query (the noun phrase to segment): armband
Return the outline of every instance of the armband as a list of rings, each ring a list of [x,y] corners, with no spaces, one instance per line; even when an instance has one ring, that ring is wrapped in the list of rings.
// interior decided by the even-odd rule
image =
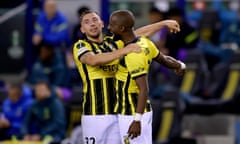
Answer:
[[[134,121],[141,121],[142,115],[143,114],[137,113],[136,113],[134,117]]]

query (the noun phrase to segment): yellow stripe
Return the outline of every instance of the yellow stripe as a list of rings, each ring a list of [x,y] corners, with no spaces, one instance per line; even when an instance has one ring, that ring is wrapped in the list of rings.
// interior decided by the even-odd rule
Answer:
[[[232,70],[229,75],[229,77],[226,88],[225,89],[222,96],[222,99],[226,100],[231,98],[233,96],[238,84],[239,78],[239,72],[236,70]]]
[[[85,111],[84,107],[86,103],[86,98],[87,100],[86,96],[87,97],[86,95],[88,87],[87,84],[88,86],[87,82],[85,72],[84,74],[82,63],[81,66],[78,67],[80,75],[82,79],[84,87],[83,88],[83,101],[82,105],[83,113]]]
[[[58,26],[58,32],[59,32],[67,28],[67,24],[65,23],[61,24]]]
[[[95,98],[96,100],[94,92],[94,87],[91,88],[91,100],[90,105],[91,103],[92,114],[95,115],[96,115],[96,105],[95,107],[96,103]],[[91,82],[92,87],[93,85],[94,85],[92,79]]]
[[[118,87],[118,81],[116,79],[116,89],[117,102],[115,106],[114,107],[114,113],[115,111],[116,113],[119,106],[119,102],[118,104],[119,98],[118,91],[120,90],[117,89]]]
[[[160,129],[158,135],[157,140],[159,141],[163,141],[168,139],[166,138],[168,138],[171,127],[172,126],[173,116],[174,115],[173,110],[169,109],[165,110],[164,109],[162,116],[162,121]]]
[[[82,121],[81,120],[81,111],[78,109],[75,110],[74,123]]]
[[[83,113],[85,111],[84,106],[86,103],[86,95],[84,93],[83,97],[83,101],[82,105]]]
[[[125,114],[126,110],[126,105],[125,100],[126,100],[124,91],[123,90],[123,95],[122,100],[123,98],[122,105],[122,110],[121,114]]]
[[[67,135],[69,136],[72,130],[73,130],[75,119],[74,121],[75,115],[75,110],[73,109],[71,109],[70,113],[70,117],[68,126]]]
[[[188,35],[187,36],[185,39],[186,44],[187,43],[190,43],[196,39],[197,39],[198,35],[196,31],[193,32]]]
[[[104,100],[104,104],[105,114],[109,114],[108,103],[108,96],[107,89],[106,84],[107,86],[106,81],[106,79],[103,79],[103,90]]]
[[[129,102],[131,107],[131,111],[134,113],[135,112],[135,108],[132,98],[133,95],[129,94],[130,98],[129,96]]]
[[[181,91],[184,92],[190,92],[190,91],[192,88],[195,77],[195,72],[193,70],[189,70],[184,74],[183,81],[181,87]]]
[[[118,100],[116,104],[114,107],[114,112],[117,112],[117,110],[119,106]]]
[[[76,62],[80,76],[82,80],[83,84],[83,98],[82,109],[84,113],[85,111],[84,105],[86,108],[86,103],[88,99],[89,102],[90,98],[88,98],[90,93],[90,88],[91,88],[90,84],[90,80],[88,83],[87,76],[88,74],[88,78],[89,80],[88,69],[86,64],[82,64],[78,59]],[[77,49],[76,46],[75,49]],[[86,71],[84,70],[85,68],[86,70]],[[89,90],[89,94],[88,92]]]
[[[126,86],[126,83],[124,83],[122,90],[122,96],[123,94],[122,99],[122,110],[121,114],[125,114],[126,110],[126,106],[125,108],[126,105],[125,100],[126,100],[125,91],[124,90]]]

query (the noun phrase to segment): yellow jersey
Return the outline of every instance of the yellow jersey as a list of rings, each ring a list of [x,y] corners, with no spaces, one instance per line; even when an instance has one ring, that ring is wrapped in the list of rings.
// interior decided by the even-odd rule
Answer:
[[[143,52],[139,53],[131,53],[127,55],[119,61],[118,70],[116,73],[116,89],[118,101],[114,109],[114,111],[121,114],[130,115],[134,114],[136,110],[136,108],[139,90],[137,85],[135,79],[143,75],[147,75],[149,70],[150,65],[153,59],[157,57],[160,53],[156,46],[153,43],[153,42],[148,39],[144,37],[137,37],[132,43],[134,42],[140,46]],[[151,110],[150,100],[147,100],[147,103],[145,108],[145,112]]]
[[[88,115],[114,114],[114,106],[116,103],[115,79],[115,73],[118,69],[118,60],[115,60],[107,64],[96,66],[92,66],[84,64],[80,61],[80,57],[86,53],[90,51],[97,54],[114,51],[119,47],[123,47],[123,43],[121,41],[115,42],[111,37],[105,36],[103,42],[99,43],[93,42],[89,40],[80,40],[74,44],[73,53],[74,59],[81,77],[83,82],[83,102],[82,104],[83,114]]]

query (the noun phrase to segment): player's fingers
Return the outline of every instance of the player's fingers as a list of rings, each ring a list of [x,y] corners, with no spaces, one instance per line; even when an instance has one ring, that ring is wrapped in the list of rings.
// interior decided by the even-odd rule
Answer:
[[[131,138],[133,133],[131,129],[129,128],[128,132],[127,133],[129,138]]]
[[[180,31],[180,27],[176,26],[175,26],[177,31]]]
[[[135,138],[141,134],[138,132],[129,132],[128,135],[129,138],[131,139]]]
[[[180,26],[177,22],[176,26],[179,28],[180,28]]]
[[[172,25],[174,26],[170,27],[170,30],[175,33],[175,32],[179,32],[180,30],[176,25]]]
[[[179,24],[178,26],[178,31],[181,31]]]
[[[134,137],[134,135],[135,134],[132,133],[128,134],[128,137],[131,139],[135,138]]]
[[[131,135],[131,139],[133,139],[137,137],[138,136],[137,133],[134,133]]]
[[[180,30],[180,28],[177,24],[175,27],[176,32],[179,32]]]
[[[178,33],[180,31],[180,27],[179,24],[174,24],[173,27],[173,29],[177,31]]]
[[[137,47],[136,50],[136,52],[141,52],[142,51],[140,47]]]

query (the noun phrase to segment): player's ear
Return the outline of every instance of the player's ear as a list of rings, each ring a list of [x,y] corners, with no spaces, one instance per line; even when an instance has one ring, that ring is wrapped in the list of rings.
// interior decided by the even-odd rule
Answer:
[[[104,23],[105,22],[101,21],[101,27],[104,28]]]
[[[123,26],[119,26],[119,28],[121,32],[125,31],[125,27]]]
[[[80,30],[83,34],[84,32],[85,34],[85,32],[82,26],[81,25]]]

